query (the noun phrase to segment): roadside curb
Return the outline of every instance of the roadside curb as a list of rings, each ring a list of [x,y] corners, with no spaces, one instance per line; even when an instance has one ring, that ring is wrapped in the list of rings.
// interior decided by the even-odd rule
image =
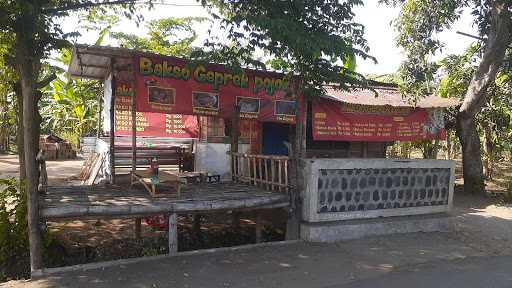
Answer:
[[[82,264],[62,267],[39,269],[31,272],[31,278],[36,279],[60,273],[82,270],[84,271],[122,265],[126,265],[170,258],[209,254],[231,251],[245,250],[255,248],[279,246],[304,242],[301,240],[284,240],[286,241],[269,242],[254,244],[250,244],[238,246],[196,250],[180,252],[172,255],[169,254],[145,257],[141,257],[108,261]]]

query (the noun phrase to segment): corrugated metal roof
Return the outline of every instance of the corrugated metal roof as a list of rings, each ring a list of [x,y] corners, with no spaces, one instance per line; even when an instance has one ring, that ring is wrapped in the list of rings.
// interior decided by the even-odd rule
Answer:
[[[401,94],[397,89],[389,88],[374,88],[375,92],[368,89],[355,89],[351,91],[343,91],[330,86],[325,86],[326,95],[322,97],[340,102],[363,105],[374,106],[408,107],[433,108],[445,108],[459,105],[458,99],[448,98],[442,98],[433,94],[420,99],[416,105],[405,98]]]
[[[110,71],[111,59],[115,59],[116,65],[125,65],[131,63],[131,56],[136,51],[129,49],[116,47],[88,45],[76,44],[73,49],[71,61],[68,70],[69,74],[74,77],[90,78],[95,79],[105,79]]]

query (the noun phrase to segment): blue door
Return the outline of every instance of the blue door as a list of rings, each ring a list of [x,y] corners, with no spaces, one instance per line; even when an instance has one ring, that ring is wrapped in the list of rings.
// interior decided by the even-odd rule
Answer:
[[[286,124],[274,123],[263,123],[263,155],[288,155],[288,148],[285,143],[289,143],[289,132],[290,126]]]

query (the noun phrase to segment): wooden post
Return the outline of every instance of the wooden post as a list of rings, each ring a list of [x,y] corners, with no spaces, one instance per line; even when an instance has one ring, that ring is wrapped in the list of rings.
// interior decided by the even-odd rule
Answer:
[[[98,93],[97,100],[98,103],[97,108],[97,133],[96,138],[100,138],[102,135],[102,123],[101,119],[102,111],[102,106],[101,101],[103,97],[102,93]],[[101,87],[104,87],[102,83]],[[100,91],[102,91],[101,89]]]
[[[261,213],[258,211],[256,212],[256,216],[255,235],[256,243],[261,243],[262,239],[262,227],[263,229]]]
[[[201,221],[202,215],[200,214],[194,214],[193,219],[193,225],[194,237],[198,240],[200,239],[201,227]]]
[[[297,96],[296,123],[296,132],[293,150],[295,181],[295,189],[292,189],[290,194],[291,200],[291,204],[289,216],[287,223],[286,238],[288,240],[300,239],[300,224],[302,216],[301,194],[303,193],[304,187],[304,174],[302,161],[306,153],[306,135],[308,104],[304,98],[302,99],[303,105],[303,115],[302,115],[299,103],[300,101],[299,97],[305,97],[303,96]]]
[[[110,119],[110,157],[110,162],[111,178],[110,180],[111,184],[115,184],[115,140],[115,99],[116,83],[114,74],[114,70],[115,58],[111,57],[110,60],[110,68],[112,77],[111,82],[111,92],[110,115],[109,113]]]
[[[240,217],[241,213],[238,211],[232,211],[232,227],[234,230],[238,230],[240,227]]]
[[[230,152],[233,153],[237,153],[238,151],[239,133],[240,107],[241,106],[236,105],[234,109],[234,112],[231,123],[231,135]],[[236,168],[237,164],[233,160],[233,158],[232,159],[232,172],[234,172]],[[232,173],[232,177],[233,181],[236,181],[234,173]],[[234,156],[232,154],[231,157],[232,157]]]
[[[137,136],[136,115],[136,91],[135,86],[136,84],[134,78],[133,78],[131,82],[132,95],[131,112],[132,134],[132,154],[131,177],[131,181],[133,184],[136,171],[137,163],[136,165],[137,155]],[[135,75],[131,76],[135,78]]]
[[[142,218],[136,218],[135,221],[135,235],[136,239],[140,239],[141,237],[141,230],[142,230],[141,228]]]
[[[177,226],[177,213],[173,213],[169,215],[168,241],[169,249],[169,254],[173,255],[177,253],[178,251],[178,239],[177,235],[178,231]]]

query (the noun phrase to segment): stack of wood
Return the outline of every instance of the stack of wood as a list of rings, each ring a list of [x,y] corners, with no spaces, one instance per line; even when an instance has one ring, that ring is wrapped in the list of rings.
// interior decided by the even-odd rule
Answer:
[[[54,135],[44,135],[46,136],[41,136],[39,145],[41,150],[45,152],[46,160],[74,159],[76,158],[76,151],[73,150],[71,143],[61,138]]]
[[[95,184],[96,180],[101,169],[106,159],[106,153],[92,153],[89,157],[84,163],[81,170],[79,177],[82,181],[82,185],[91,185]]]

